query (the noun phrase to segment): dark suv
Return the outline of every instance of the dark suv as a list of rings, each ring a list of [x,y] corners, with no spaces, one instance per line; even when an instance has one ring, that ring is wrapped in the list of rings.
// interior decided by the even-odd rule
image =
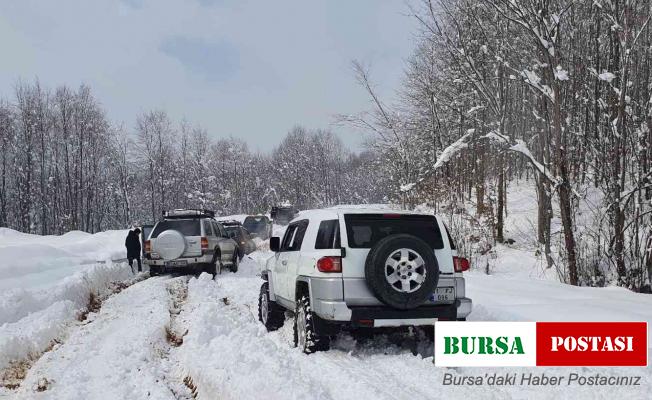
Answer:
[[[263,215],[250,215],[245,218],[242,225],[250,234],[255,236],[263,240],[266,240],[270,238],[272,233],[272,223],[268,217]]]

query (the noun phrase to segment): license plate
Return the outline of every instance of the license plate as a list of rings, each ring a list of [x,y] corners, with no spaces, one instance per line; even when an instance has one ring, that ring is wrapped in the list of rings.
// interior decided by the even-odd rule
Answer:
[[[436,288],[435,292],[432,297],[431,299],[434,301],[439,302],[447,302],[454,301],[455,297],[455,292],[453,287],[439,287],[441,288]]]
[[[185,260],[180,260],[178,261],[169,261],[165,263],[166,267],[187,266],[187,261]]]

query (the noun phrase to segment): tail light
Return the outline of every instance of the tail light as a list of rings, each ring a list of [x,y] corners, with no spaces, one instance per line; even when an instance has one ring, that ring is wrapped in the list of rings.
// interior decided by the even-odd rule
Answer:
[[[209,243],[207,238],[205,237],[201,237],[201,248],[202,252],[205,251],[207,251],[209,247]]]
[[[342,272],[341,257],[335,256],[329,256],[320,258],[317,262],[317,269],[321,272],[329,273]]]
[[[151,242],[150,240],[146,240],[144,243],[144,249],[145,253],[151,253]]]
[[[454,256],[453,259],[454,268],[455,272],[459,272],[468,271],[470,268],[470,264],[468,259],[461,257]]]

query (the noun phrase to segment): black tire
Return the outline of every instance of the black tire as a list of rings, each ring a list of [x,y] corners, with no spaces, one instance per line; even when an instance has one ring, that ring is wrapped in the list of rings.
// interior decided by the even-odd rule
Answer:
[[[310,354],[319,351],[327,351],[330,347],[330,336],[318,335],[315,330],[313,322],[318,316],[312,313],[310,305],[309,299],[306,295],[302,295],[297,302],[296,309],[294,315],[294,343],[295,347],[299,347],[306,354]]]
[[[152,277],[160,275],[160,269],[156,266],[150,266],[150,276]]]
[[[410,309],[418,307],[427,301],[437,286],[439,275],[439,267],[432,248],[422,240],[417,237],[406,234],[398,234],[389,236],[381,240],[370,250],[365,263],[365,277],[369,286],[377,297],[384,303],[396,309]],[[394,267],[390,265],[390,257],[393,261]],[[395,279],[394,283],[390,283],[390,279]],[[421,279],[420,283],[414,279]]]
[[[239,257],[237,253],[234,253],[234,255],[231,266],[230,265],[230,270],[232,273],[236,273],[238,271],[239,263],[240,258]]]
[[[277,330],[283,326],[285,318],[284,309],[282,308],[269,298],[269,286],[268,282],[264,282],[261,286],[258,302],[258,319],[266,328],[268,332]]]

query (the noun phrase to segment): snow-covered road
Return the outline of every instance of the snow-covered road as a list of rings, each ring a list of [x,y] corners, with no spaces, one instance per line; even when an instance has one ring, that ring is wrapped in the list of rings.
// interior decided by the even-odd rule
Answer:
[[[156,277],[140,282],[108,298],[97,314],[91,314],[86,322],[73,326],[64,342],[45,353],[32,367],[19,388],[4,394],[8,398],[31,399],[188,399],[194,397],[201,399],[351,399],[518,398],[536,398],[647,399],[652,376],[650,368],[483,368],[436,368],[432,363],[432,344],[421,334],[379,334],[369,338],[341,334],[330,351],[306,356],[292,346],[292,326],[290,318],[278,332],[268,333],[257,320],[257,294],[261,281],[257,274],[261,262],[269,253],[259,252],[244,260],[237,274],[225,273],[212,280],[207,274],[200,277]],[[470,319],[491,320],[644,320],[652,322],[652,298],[617,288],[596,289],[575,287],[496,271],[496,275],[488,276],[478,272],[467,274],[467,290],[476,307]],[[570,373],[643,376],[643,385],[636,387],[559,386],[555,387],[442,386],[444,373],[459,375],[495,374],[520,372],[559,374]]]

